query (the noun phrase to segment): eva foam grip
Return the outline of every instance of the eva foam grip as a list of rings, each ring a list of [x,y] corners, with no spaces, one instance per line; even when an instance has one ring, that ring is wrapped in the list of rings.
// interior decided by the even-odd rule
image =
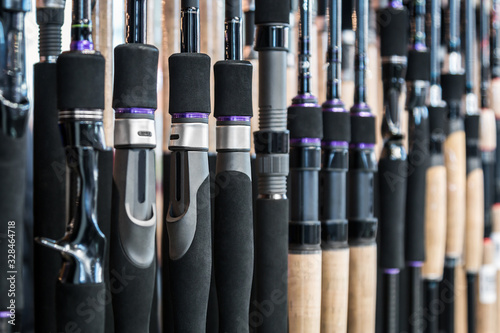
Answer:
[[[430,160],[429,147],[429,119],[422,114],[417,110],[410,110],[408,138],[408,171],[407,182],[406,203],[405,226],[405,257],[406,261],[418,261],[423,262],[425,259],[425,206],[426,181],[426,175]]]
[[[371,116],[369,117],[351,115],[351,143],[366,143],[371,144],[376,142],[376,138],[375,134],[376,130],[375,123],[375,118]]]
[[[256,200],[255,219],[255,277],[256,299],[254,304],[258,311],[252,312],[249,319],[251,329],[255,328],[258,333],[287,332],[287,297],[288,285],[287,281],[288,275],[288,221],[289,209],[288,200],[257,199]]]
[[[384,148],[378,165],[380,214],[379,219],[380,245],[380,254],[379,263],[381,268],[404,268],[405,263],[404,256],[404,234],[405,216],[406,194],[406,182],[400,179],[401,170],[407,170],[407,160],[399,159],[391,155],[391,149],[387,144]]]
[[[105,333],[105,307],[106,291],[104,283],[94,284],[68,284],[57,281],[56,286],[56,306],[57,328],[57,332],[86,332]]]
[[[210,58],[207,54],[193,53],[179,53],[169,56],[169,62],[170,90],[169,97],[169,114],[194,112],[201,113],[210,113]]]
[[[278,24],[289,24],[289,16],[291,9],[291,5],[290,0],[255,0],[255,24],[269,24],[273,23]]]
[[[317,107],[291,106],[288,109],[288,118],[287,127],[290,132],[290,139],[303,138],[323,138],[322,114],[322,110],[319,106]]]
[[[34,101],[33,146],[33,212],[34,219],[33,228],[34,237],[46,237],[52,239],[58,239],[64,234],[66,226],[66,163],[65,154],[58,125],[58,118],[56,80],[57,66],[53,63],[39,63],[34,66]],[[61,265],[61,256],[58,252],[34,242],[33,262],[34,266],[34,301],[35,331],[40,332],[56,332],[55,311],[55,285]]]
[[[151,45],[136,43],[118,45],[114,51],[114,71],[113,108],[138,108],[157,109],[157,72],[159,52],[157,48]]]
[[[449,104],[460,103],[462,98],[465,92],[465,75],[446,74],[441,75],[442,93],[442,98]]]
[[[78,108],[83,109],[104,109],[105,104],[104,99],[104,89],[105,59],[100,53],[86,54],[78,52],[67,52],[62,54],[58,57],[57,64],[57,95],[58,101],[57,105],[59,110],[69,110]]]
[[[253,116],[252,97],[252,83],[253,67],[251,63],[247,61],[234,60],[218,61],[214,66],[215,96],[214,117],[227,116]]]
[[[244,173],[233,171],[223,171],[216,174],[215,185],[217,189],[215,200],[214,225],[214,265],[219,311],[219,332],[248,332],[248,320],[254,261],[252,195],[252,183],[250,178]]]
[[[409,81],[418,81],[416,80],[429,81],[430,79],[430,51],[419,51],[413,49],[408,52],[408,65],[406,75],[406,80]]]
[[[350,115],[348,112],[335,112],[323,111],[322,115],[323,127],[323,137],[324,141],[342,141],[349,142],[351,138]]]
[[[402,9],[386,8],[379,10],[377,20],[380,32],[380,43],[381,41],[380,51],[382,57],[393,56],[407,56],[408,49],[409,23],[409,16],[408,11],[404,6]]]

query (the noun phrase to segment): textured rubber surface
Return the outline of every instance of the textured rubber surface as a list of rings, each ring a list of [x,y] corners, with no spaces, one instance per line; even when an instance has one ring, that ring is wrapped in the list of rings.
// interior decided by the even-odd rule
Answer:
[[[429,81],[430,79],[430,52],[424,51],[410,50],[408,53],[408,65],[406,75],[406,81],[414,81],[418,80]]]
[[[323,138],[322,114],[322,110],[319,106],[315,107],[295,106],[290,106],[288,109],[288,118],[287,127],[290,132],[290,138]]]
[[[133,108],[131,107],[157,109],[157,72],[159,52],[157,48],[151,45],[136,43],[118,45],[114,51],[114,77],[113,100],[113,108]]]
[[[169,114],[194,112],[203,113],[210,113],[210,58],[207,54],[193,53],[178,53],[170,56],[169,61],[170,90],[169,99]]]
[[[394,156],[390,156],[391,152],[390,147],[386,145],[383,149],[378,168],[379,184],[379,195],[380,209],[379,226],[380,240],[379,245],[380,249],[379,264],[382,268],[395,268],[402,269],[404,266],[404,234],[405,216],[406,194],[406,182],[401,181],[400,174],[401,170],[407,170],[407,161],[400,159]]]
[[[69,52],[59,55],[57,62],[57,84],[58,110],[69,110],[77,108],[88,109],[104,109],[104,86],[105,60],[103,56],[99,54],[85,54],[77,52]]]
[[[43,8],[37,8],[36,13],[36,19],[39,26],[39,50],[40,56],[58,56],[61,52],[61,28],[64,22],[64,8],[55,8],[45,7]]]
[[[351,135],[350,116],[348,112],[332,112],[324,111],[322,119],[323,121],[323,139],[326,141],[350,141]]]
[[[287,315],[288,311],[287,302],[288,250],[288,200],[257,199],[255,212],[256,216],[255,223],[255,267],[256,299],[253,303],[255,309],[250,313],[249,320],[250,328],[259,333],[287,332]]]
[[[196,230],[193,241],[187,253],[177,260],[169,260],[170,285],[172,298],[174,326],[176,332],[197,333],[204,332],[206,327],[207,307],[210,286],[209,284],[211,272],[211,263],[203,258],[211,257],[210,205],[202,204],[206,199],[206,194],[209,193],[209,180],[207,177],[198,190],[197,197],[198,205]]]
[[[281,23],[288,24],[289,22],[289,15],[291,7],[290,0],[255,0],[255,24]]]
[[[375,132],[375,117],[367,117],[351,116],[351,143],[375,143],[376,139]]]
[[[253,67],[251,63],[247,61],[231,60],[226,61],[219,61],[214,66],[215,96],[214,117],[227,116],[253,116],[252,99],[252,83]]]
[[[405,257],[406,261],[425,261],[425,203],[426,179],[427,169],[430,163],[429,142],[429,119],[421,114],[413,114],[417,110],[412,110],[409,119],[409,130],[408,139],[409,143],[408,150],[408,166],[405,223]]]
[[[33,210],[34,221],[33,226],[33,237],[46,237],[52,239],[58,239],[64,235],[66,224],[66,163],[65,154],[58,125],[58,119],[56,81],[57,65],[52,63],[39,63],[34,66],[34,109],[33,132]],[[40,332],[56,332],[55,311],[55,285],[61,265],[61,256],[58,252],[34,242],[33,262],[34,266],[34,305],[35,331]]]
[[[215,198],[214,239],[214,265],[219,311],[219,332],[248,332],[248,320],[254,261],[252,195],[252,184],[250,179],[246,174],[234,171],[224,171],[217,174],[215,184],[217,190]]]
[[[404,6],[403,9],[385,8],[378,11],[377,20],[380,32],[380,39],[381,43],[380,50],[382,57],[393,56],[407,56],[409,29],[409,18],[408,11]]]
[[[383,332],[390,333],[399,333],[399,290],[399,274],[383,274],[383,281],[382,281],[384,290],[383,303],[383,328],[384,326]]]

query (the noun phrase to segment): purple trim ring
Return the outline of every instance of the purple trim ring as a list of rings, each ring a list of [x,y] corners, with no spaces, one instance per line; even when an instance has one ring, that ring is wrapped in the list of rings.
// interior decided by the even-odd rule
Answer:
[[[374,148],[375,146],[375,144],[373,143],[352,143],[348,146],[351,148],[368,149]]]
[[[89,50],[93,50],[94,48],[94,47],[93,43],[87,40],[83,40],[79,41],[72,41],[70,45],[70,49],[74,51],[80,51]]]
[[[407,266],[412,267],[421,267],[423,266],[423,262],[419,261],[408,261],[407,264]]]
[[[140,108],[117,108],[115,111],[115,113],[119,113],[121,114],[125,113],[136,114],[154,114],[155,110],[154,109]]]
[[[290,141],[291,144],[320,144],[321,140],[322,139],[316,138],[291,138]]]
[[[8,311],[0,311],[0,318],[8,318],[10,316],[10,312]]]
[[[193,112],[190,112],[186,113],[176,113],[172,114],[172,118],[175,119],[186,118],[203,119],[207,119],[209,118],[209,114],[207,113]]]
[[[391,268],[389,269],[384,269],[384,274],[395,275],[400,273],[400,269],[395,268]]]
[[[250,122],[251,118],[250,116],[219,116],[221,117],[217,117],[217,121],[221,121],[223,122],[227,121],[244,122]]]
[[[348,142],[344,141],[322,141],[321,145],[325,147],[337,147],[348,148]]]

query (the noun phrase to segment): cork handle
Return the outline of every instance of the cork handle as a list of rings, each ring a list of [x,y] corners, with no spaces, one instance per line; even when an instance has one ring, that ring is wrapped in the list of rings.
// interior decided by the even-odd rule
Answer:
[[[450,257],[460,257],[463,251],[465,227],[466,205],[466,168],[465,131],[457,131],[450,134],[447,138],[444,145],[445,157],[445,163],[447,174],[447,226],[446,249],[446,255]]]
[[[315,253],[313,254],[289,254],[288,259],[288,298],[289,320],[289,333],[320,333],[321,303],[321,266],[322,260],[321,253]]]
[[[498,265],[500,258],[498,258],[498,252],[497,248],[500,247],[500,205],[498,203],[493,206],[492,211],[492,216],[493,228],[492,239],[494,243],[496,252],[495,263],[497,271],[497,279],[496,277],[497,285],[497,304],[500,299],[500,265]],[[497,305],[496,313],[497,322],[496,323],[496,333],[500,333],[500,306]],[[500,108],[500,103],[499,106]]]
[[[377,270],[377,249],[375,245],[350,247],[349,284],[348,315],[348,333],[362,333],[375,332],[376,282],[377,278],[376,274]]]
[[[477,333],[496,333],[496,322],[497,318],[495,316],[497,310],[496,307],[496,292],[495,288],[496,282],[496,270],[493,264],[494,262],[494,245],[492,241],[485,238],[483,252],[483,265],[479,274],[477,290],[478,294],[477,301],[478,299],[477,310]]]
[[[426,185],[425,220],[425,249],[426,253],[433,253],[427,256],[422,268],[422,276],[427,279],[436,279],[440,280],[443,274],[445,251],[446,229],[446,168],[440,165],[431,167],[427,170]]]
[[[348,298],[349,276],[349,248],[344,249],[322,251],[322,296],[321,319],[321,333],[327,333],[334,332],[343,333],[347,332],[347,310]]]
[[[474,170],[468,174],[467,179],[466,206],[466,228],[465,251],[465,267],[468,272],[478,272],[482,262],[483,233],[484,225],[484,197],[483,174],[482,169],[479,168]]]
[[[455,275],[455,333],[467,333],[467,288],[466,273],[464,265],[460,264],[456,266]],[[481,248],[482,246],[482,239],[481,241]],[[482,257],[479,259],[482,260]]]
[[[495,150],[497,141],[496,134],[496,125],[495,112],[491,109],[482,109],[480,119],[480,138],[479,145],[482,151],[491,151]],[[500,109],[500,103],[499,106]]]

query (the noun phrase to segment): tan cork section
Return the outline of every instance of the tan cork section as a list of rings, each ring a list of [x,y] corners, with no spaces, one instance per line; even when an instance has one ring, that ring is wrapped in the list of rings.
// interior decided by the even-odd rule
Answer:
[[[467,292],[466,273],[465,268],[463,264],[456,265],[455,274],[455,333],[467,333]],[[481,247],[482,245],[482,239],[481,241]]]
[[[320,252],[313,254],[289,254],[288,259],[288,298],[289,320],[289,333],[320,333],[321,303],[321,272],[322,256]]]
[[[376,295],[377,249],[376,244],[367,246],[354,246],[350,248],[349,283],[348,316],[348,333],[362,333],[375,332]]]
[[[500,78],[496,78],[491,81],[491,86],[490,93],[491,91],[490,99],[492,108],[496,116],[496,118],[500,118]]]
[[[477,327],[477,333],[496,333],[496,324],[497,302],[489,302],[483,303],[481,300],[482,287],[480,283],[481,283],[481,277],[479,277],[477,287]],[[486,238],[484,242],[483,255],[483,265],[482,269],[484,269],[486,265],[492,266],[494,262],[494,245],[492,241]],[[494,278],[496,280],[496,274]]]
[[[441,280],[443,272],[445,252],[447,223],[446,218],[446,168],[443,166],[434,166],[427,169],[426,186],[425,219],[425,252],[433,255],[427,255],[424,263],[422,267],[422,276],[427,279],[434,279]]]
[[[499,299],[500,301],[500,269],[497,265],[497,280],[496,278],[497,283],[497,303],[496,316],[497,320],[496,325],[496,333],[500,333],[500,302],[498,302]],[[498,203],[493,206],[492,211],[493,233],[500,233],[500,203],[499,205]],[[500,258],[495,258],[496,262]]]
[[[349,276],[349,248],[344,249],[322,251],[322,295],[321,318],[321,333],[328,333],[332,332],[343,333],[347,332],[347,314],[348,298]]]
[[[474,170],[467,175],[467,180],[466,201],[467,205],[466,210],[466,227],[465,250],[465,267],[468,272],[478,272],[482,262],[482,254],[484,230],[484,189],[483,172],[481,168]]]
[[[481,150],[487,151],[491,151],[495,150],[496,146],[496,123],[495,114],[492,109],[482,109],[480,116],[480,139],[479,143]]]
[[[446,248],[446,255],[450,257],[460,257],[463,251],[465,228],[466,204],[466,162],[465,135],[465,131],[457,131],[450,134],[446,139],[444,146],[446,171],[447,171],[447,225]]]

